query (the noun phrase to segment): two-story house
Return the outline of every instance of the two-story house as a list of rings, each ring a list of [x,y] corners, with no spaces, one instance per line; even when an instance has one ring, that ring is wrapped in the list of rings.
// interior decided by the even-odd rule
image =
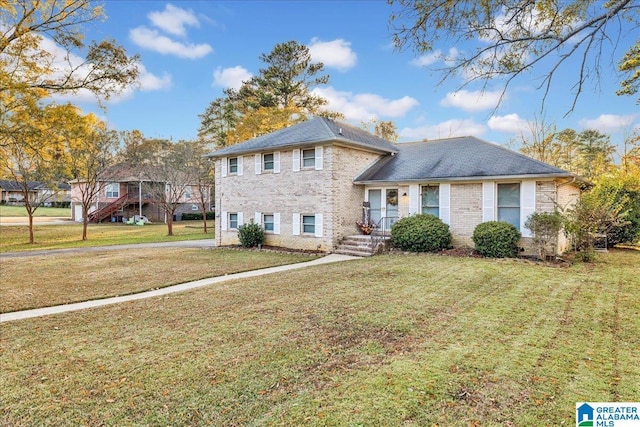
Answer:
[[[356,222],[362,220],[364,208],[378,227],[387,229],[398,218],[419,213],[432,213],[450,225],[455,246],[472,246],[471,236],[476,225],[484,221],[503,220],[513,223],[522,233],[524,247],[532,234],[523,224],[533,211],[553,211],[556,206],[566,206],[575,202],[580,192],[581,179],[570,173],[491,143],[472,137],[394,144],[356,127],[324,118],[315,118],[287,128],[218,150],[209,155],[216,163],[216,238],[219,245],[238,244],[237,228],[250,220],[263,225],[267,235],[266,244],[297,249],[333,251],[344,237],[359,233]],[[566,247],[563,237],[559,236],[559,251]]]

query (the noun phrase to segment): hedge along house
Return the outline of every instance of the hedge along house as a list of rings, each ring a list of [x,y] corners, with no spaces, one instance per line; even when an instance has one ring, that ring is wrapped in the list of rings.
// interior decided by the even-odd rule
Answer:
[[[348,236],[360,233],[355,223],[362,220],[364,211],[380,229],[387,229],[399,218],[419,213],[432,213],[449,225],[456,246],[473,246],[471,239],[475,226],[486,221],[505,220],[515,225],[523,234],[523,246],[527,246],[531,233],[523,225],[532,212],[552,212],[557,205],[567,206],[575,202],[580,192],[581,180],[570,173],[474,137],[464,137],[422,142],[393,144],[361,129],[325,118],[315,118],[275,132],[215,151],[208,156],[216,161],[216,238],[219,245],[238,244],[237,230],[240,225],[252,221],[262,225],[267,233],[266,244],[297,249],[332,251]],[[558,235],[558,250],[562,251],[566,246],[563,236]]]

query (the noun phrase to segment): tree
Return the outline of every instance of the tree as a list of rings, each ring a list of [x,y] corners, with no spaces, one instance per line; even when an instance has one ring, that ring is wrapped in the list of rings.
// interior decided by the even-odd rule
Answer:
[[[557,134],[555,124],[546,124],[544,119],[535,118],[527,123],[527,129],[521,132],[519,138],[520,150],[523,154],[541,161],[555,166],[559,166],[562,151],[556,138]]]
[[[576,166],[577,172],[589,179],[595,179],[608,171],[613,166],[613,160],[612,156],[616,149],[610,142],[610,137],[596,130],[588,129],[578,134],[578,144],[577,151],[579,155]]]
[[[195,185],[196,190],[195,197],[199,205],[203,218],[203,230],[205,234],[208,232],[207,221],[207,213],[211,206],[211,202],[213,199],[213,191],[215,187],[215,163],[205,156],[208,150],[203,142],[193,142],[194,146],[194,157],[193,162],[197,170]]]
[[[196,163],[198,151],[196,145],[187,141],[172,143],[165,141],[152,141],[153,143],[146,146],[155,145],[162,148],[155,151],[150,151],[147,159],[138,165],[144,178],[145,193],[149,194],[154,201],[165,213],[169,236],[173,236],[173,218],[179,205],[193,184],[196,183],[199,170]]]
[[[200,118],[199,138],[214,142],[218,148],[271,132],[307,119],[308,115],[321,115],[333,118],[340,118],[341,114],[324,110],[327,100],[312,93],[313,88],[329,83],[329,75],[322,74],[324,70],[323,63],[313,63],[308,48],[292,40],[276,45],[270,53],[260,55],[260,59],[266,66],[260,69],[258,75],[243,83],[239,90],[229,89],[224,90],[225,97],[212,101]]]
[[[454,46],[464,43],[469,49],[460,49],[445,59],[443,81],[461,72],[466,77],[462,87],[479,80],[485,86],[497,78],[504,79],[503,94],[514,79],[535,67],[545,70],[539,88],[544,88],[543,105],[557,71],[570,58],[577,58],[579,63],[575,79],[571,87],[574,92],[572,111],[587,82],[600,77],[608,61],[603,58],[606,44],[613,40],[614,45],[622,32],[636,31],[640,23],[639,0],[615,0],[531,1],[527,0],[469,1],[388,0],[394,9],[389,17],[396,47],[400,50],[411,48],[418,54],[433,52],[436,43],[442,40]],[[637,90],[640,49],[637,44],[628,50],[619,64],[620,70],[631,73],[631,77],[623,81],[619,94],[633,95]]]
[[[378,136],[388,141],[393,142],[397,142],[399,135],[398,136],[396,125],[391,121],[382,121],[376,118],[372,118],[368,122],[362,121],[361,124],[361,128],[373,133]]]
[[[29,243],[34,243],[33,215],[38,208],[56,195],[58,187],[64,176],[65,156],[64,142],[62,134],[69,124],[65,117],[67,112],[66,106],[54,106],[39,107],[33,106],[27,111],[18,111],[6,118],[6,123],[14,130],[5,136],[4,144],[0,146],[0,167],[2,171],[1,175],[10,177],[22,191],[24,201],[29,220]],[[35,199],[29,196],[35,185],[41,185],[53,191],[43,198]]]
[[[15,0],[10,2],[0,2],[0,21],[3,25],[0,37],[0,94],[11,97],[27,93],[38,98],[43,98],[55,93],[74,93],[80,90],[87,90],[93,93],[100,99],[106,99],[137,81],[139,56],[128,57],[125,50],[113,41],[92,42],[87,46],[84,41],[83,26],[95,23],[104,16],[102,8],[87,0]],[[64,49],[64,54],[57,54],[51,42],[58,48]]]
[[[83,117],[79,115],[78,125],[72,128],[65,135],[69,159],[70,177],[75,182],[82,209],[82,217],[83,223],[82,240],[88,240],[87,232],[89,217],[89,208],[97,199],[98,195],[102,192],[109,181],[109,171],[114,162],[118,147],[119,139],[116,131],[107,129],[106,124],[98,119],[95,115],[90,114]]]

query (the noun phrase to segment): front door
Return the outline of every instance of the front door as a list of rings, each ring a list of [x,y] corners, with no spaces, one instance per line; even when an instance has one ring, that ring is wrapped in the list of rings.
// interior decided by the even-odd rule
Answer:
[[[385,230],[388,230],[393,223],[397,220],[398,214],[398,189],[389,188],[391,189],[368,189],[368,201],[370,205],[370,213],[371,221]],[[385,218],[384,224],[380,223],[381,218]]]

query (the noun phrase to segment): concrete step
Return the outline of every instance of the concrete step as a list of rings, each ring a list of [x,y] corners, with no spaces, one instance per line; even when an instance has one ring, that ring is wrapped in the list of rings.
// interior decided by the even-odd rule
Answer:
[[[355,256],[362,257],[368,257],[373,255],[370,250],[364,251],[355,250],[343,249],[339,247],[333,253],[345,255]]]

